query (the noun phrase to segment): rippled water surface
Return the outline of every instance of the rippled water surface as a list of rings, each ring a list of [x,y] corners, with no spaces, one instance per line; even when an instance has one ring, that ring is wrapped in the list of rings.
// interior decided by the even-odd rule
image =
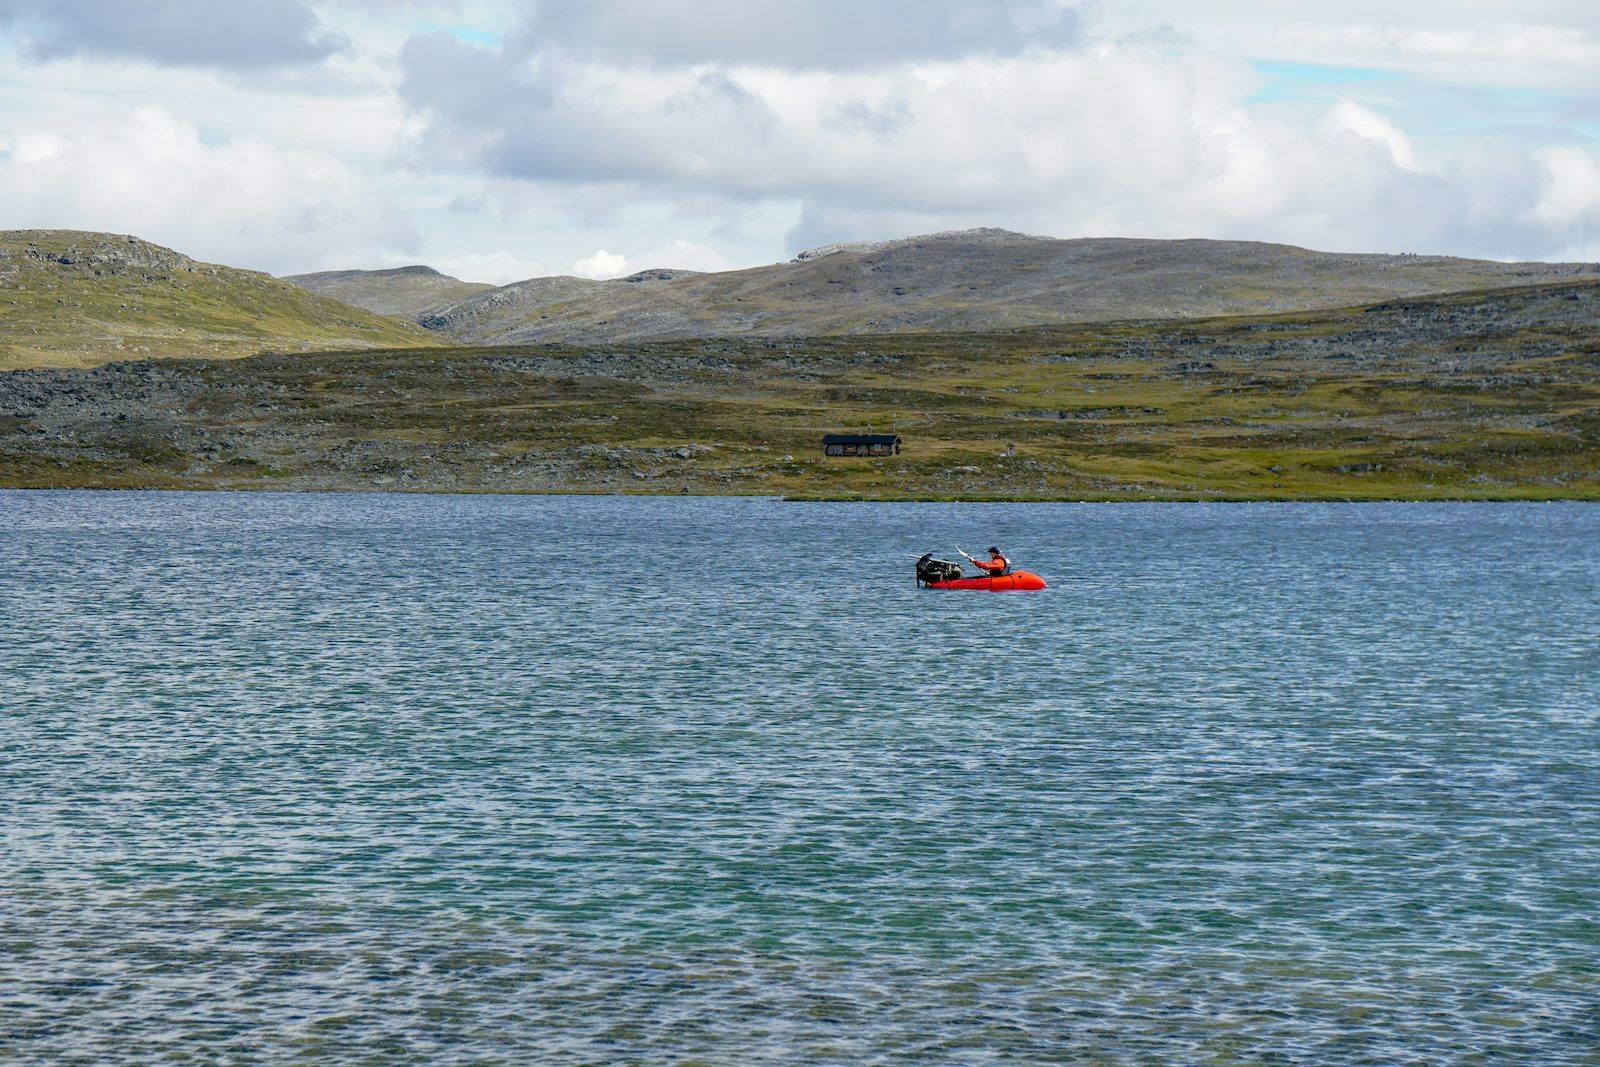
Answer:
[[[132,1059],[569,1061],[1030,1060],[1587,1063],[1600,1061],[1600,511],[1575,505],[808,505],[749,500],[0,492],[0,1060]],[[1046,593],[1000,595],[915,590],[908,553],[994,543],[1052,582]]]

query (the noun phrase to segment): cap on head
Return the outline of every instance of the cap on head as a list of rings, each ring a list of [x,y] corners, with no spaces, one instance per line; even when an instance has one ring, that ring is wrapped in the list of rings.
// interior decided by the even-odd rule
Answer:
[[[987,551],[992,554],[996,555],[1000,554],[1000,550],[995,546],[990,546]]]

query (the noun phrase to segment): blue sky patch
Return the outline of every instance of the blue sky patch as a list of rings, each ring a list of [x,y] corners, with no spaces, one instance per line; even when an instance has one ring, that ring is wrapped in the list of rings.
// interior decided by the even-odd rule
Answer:
[[[436,22],[420,20],[412,24],[413,32],[420,34],[443,32],[465,42],[487,48],[497,48],[501,46],[504,36],[501,31],[481,26]]]
[[[1253,60],[1251,67],[1268,80],[1247,100],[1248,105],[1292,99],[1315,98],[1331,95],[1347,95],[1348,87],[1356,84],[1400,80],[1400,75],[1396,72],[1370,67],[1319,64],[1278,60]]]

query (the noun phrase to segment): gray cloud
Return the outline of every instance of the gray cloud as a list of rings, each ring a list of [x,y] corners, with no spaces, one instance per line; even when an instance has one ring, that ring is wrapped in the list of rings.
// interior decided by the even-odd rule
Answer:
[[[523,64],[504,52],[487,50],[440,33],[412,39],[402,51],[402,100],[428,117],[419,158],[424,161],[447,159],[478,166],[495,176],[583,183],[663,180],[688,188],[702,181],[713,187],[738,176],[730,173],[730,151],[743,154],[748,163],[732,162],[758,189],[766,184],[763,175],[785,151],[779,125],[764,101],[717,70],[700,74],[679,90],[661,96],[641,111],[611,111],[574,86],[575,69],[558,57],[548,55],[535,64]],[[661,165],[665,158],[672,161],[666,173]]]
[[[415,162],[553,189],[583,190],[598,203],[676,205],[696,197],[749,205],[794,204],[802,211],[790,247],[984,223],[1055,234],[1251,237],[1343,250],[1443,251],[1514,258],[1564,255],[1600,240],[1600,161],[1584,148],[1558,158],[1533,143],[1474,140],[1424,158],[1403,129],[1382,113],[1347,100],[1317,115],[1254,112],[1242,102],[1251,85],[1230,62],[1122,43],[1095,50],[1028,51],[1020,56],[829,71],[770,65],[609,62],[560,47],[532,51],[527,40],[487,49],[439,33],[410,41],[402,53],[402,99],[421,121]]]
[[[218,3],[213,0],[0,0],[0,28],[18,40],[27,54],[40,59],[58,59],[84,55],[140,60],[164,65],[252,69],[321,62],[348,43],[321,30],[314,12],[301,0],[250,0],[244,3]]]
[[[763,65],[801,69],[857,69],[907,61],[1014,55],[1030,49],[1058,49],[1080,45],[1083,35],[1077,13],[1059,0],[773,0],[613,0],[603,3],[537,1],[529,10],[511,44],[526,52],[556,48],[575,54],[628,64],[689,65],[706,63]]]

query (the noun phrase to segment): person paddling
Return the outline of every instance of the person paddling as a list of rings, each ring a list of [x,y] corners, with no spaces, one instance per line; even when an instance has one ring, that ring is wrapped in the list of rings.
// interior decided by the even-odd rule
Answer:
[[[1010,568],[1010,562],[1000,551],[996,546],[990,546],[988,552],[990,557],[987,561],[976,559],[961,552],[974,566],[984,571],[990,576],[999,576],[1008,573]]]

